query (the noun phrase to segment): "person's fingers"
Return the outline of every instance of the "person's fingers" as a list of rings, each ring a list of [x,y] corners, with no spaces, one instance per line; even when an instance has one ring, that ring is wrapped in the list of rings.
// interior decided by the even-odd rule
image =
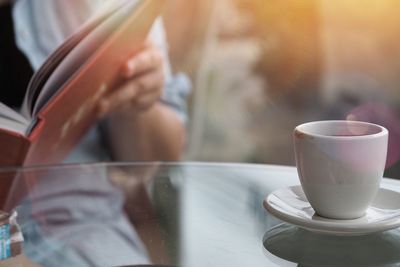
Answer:
[[[136,99],[135,100],[134,108],[138,110],[146,110],[152,106],[153,104],[159,100],[160,100],[160,94],[156,92],[151,92],[153,93],[150,93],[143,95]]]
[[[164,85],[164,73],[161,71],[155,71],[157,72],[152,72],[142,76],[137,82],[140,88],[146,88],[141,91],[133,100],[134,101],[133,105],[135,109],[144,110],[148,109],[149,107],[161,98],[162,93]]]
[[[103,116],[111,112],[116,109],[118,108],[116,107],[123,105],[135,97],[140,91],[139,85],[137,83],[133,82],[127,82],[119,88],[114,92],[104,99],[100,101],[99,106],[99,110],[100,116]]]
[[[163,62],[163,58],[162,54],[159,50],[152,46],[150,46],[142,51],[138,54],[133,57],[129,60],[128,60],[123,69],[123,73],[122,73],[125,78],[129,78],[152,70],[153,69],[158,68],[162,69]]]
[[[161,92],[165,82],[165,77],[164,73],[162,69],[158,69],[158,70],[146,73],[135,79],[134,80],[138,85],[141,89],[140,93],[146,94],[152,91],[157,90]]]
[[[163,71],[160,70],[147,73],[137,78],[128,81],[119,88],[105,99],[100,102],[100,117],[105,115],[122,109],[128,106],[132,106],[133,109],[135,105],[139,105],[140,110],[141,108],[151,105],[152,100],[154,104],[161,96],[164,85],[164,80],[165,80]],[[143,100],[140,99],[143,97]]]
[[[133,110],[142,111],[148,110],[156,102],[160,99],[160,95],[156,90],[155,92],[151,92],[140,96],[140,97],[136,98],[129,102],[125,102],[120,104],[121,105],[108,105],[107,107],[103,107],[100,109],[99,116],[101,118],[109,114],[117,112],[132,112]]]

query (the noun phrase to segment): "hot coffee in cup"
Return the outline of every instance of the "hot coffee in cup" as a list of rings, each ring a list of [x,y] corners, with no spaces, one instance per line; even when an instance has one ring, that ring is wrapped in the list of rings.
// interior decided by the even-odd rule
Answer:
[[[303,190],[308,200],[318,215],[329,218],[338,219],[354,219],[363,216],[365,212],[375,197],[380,185],[384,170],[386,161],[388,141],[388,132],[384,127],[374,124],[355,121],[319,121],[302,124],[294,129],[294,143],[297,168]]]

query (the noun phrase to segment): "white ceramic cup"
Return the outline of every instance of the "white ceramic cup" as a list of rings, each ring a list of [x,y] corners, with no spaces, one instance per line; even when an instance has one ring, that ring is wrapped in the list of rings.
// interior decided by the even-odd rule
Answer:
[[[308,200],[318,215],[329,218],[338,219],[353,219],[362,217],[377,194],[385,167],[388,143],[388,132],[384,127],[374,124],[355,121],[316,121],[297,126],[294,131],[294,143],[297,168],[303,190]]]

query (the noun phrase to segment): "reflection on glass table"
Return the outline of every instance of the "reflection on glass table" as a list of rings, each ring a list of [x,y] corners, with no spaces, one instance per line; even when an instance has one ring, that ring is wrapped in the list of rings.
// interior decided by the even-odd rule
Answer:
[[[400,262],[400,230],[398,229],[366,235],[354,236],[343,236],[323,235],[307,231],[285,223],[277,226],[270,230],[265,234],[263,243],[267,253],[271,253],[283,259],[290,261],[299,263],[299,266],[398,266]]]
[[[369,235],[352,237],[326,236],[306,231],[280,221],[265,211],[262,204],[265,197],[277,189],[300,184],[294,167],[242,164],[179,163],[173,164],[151,163],[141,164],[113,164],[70,165],[19,169],[3,169],[0,173],[0,181],[14,180],[13,187],[6,200],[4,209],[8,211],[15,209],[18,213],[18,222],[25,237],[23,255],[13,259],[13,266],[138,266],[152,264],[156,266],[257,266],[341,266],[351,263],[347,266],[383,266],[400,263],[400,258],[393,252],[400,249],[398,229]],[[382,186],[400,192],[400,181],[385,179]],[[349,248],[362,241],[355,250]],[[0,266],[7,266],[5,260]]]

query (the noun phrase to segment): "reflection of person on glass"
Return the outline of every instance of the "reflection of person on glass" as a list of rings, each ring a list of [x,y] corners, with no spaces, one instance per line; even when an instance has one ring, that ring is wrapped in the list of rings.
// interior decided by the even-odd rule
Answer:
[[[108,98],[99,103],[99,114],[104,120],[100,127],[94,127],[84,138],[78,147],[71,154],[65,162],[88,162],[116,160],[153,161],[169,161],[179,159],[184,143],[184,115],[185,99],[189,86],[184,76],[172,76],[168,62],[164,32],[161,21],[157,21],[150,34],[148,42],[140,53],[126,60],[126,64],[122,67],[121,74],[125,79],[125,83],[110,94]],[[61,266],[59,260],[80,265],[100,266],[123,265],[148,262],[147,258],[141,243],[123,214],[115,218],[115,211],[121,210],[122,199],[103,174],[97,178],[95,187],[92,179],[73,179],[79,183],[71,184],[66,178],[60,177],[51,181],[51,187],[46,182],[47,178],[43,178],[35,188],[37,199],[31,199],[40,209],[41,216],[47,217],[46,227],[52,227],[51,222],[52,215],[57,214],[57,220],[64,223],[58,231],[56,224],[48,241],[44,240],[39,222],[26,223],[26,252],[30,258],[41,254],[41,249],[48,250],[50,245],[56,250],[68,246],[74,249],[57,256],[37,258],[44,266]],[[1,38],[11,44],[8,51],[0,52],[12,55],[9,60],[3,54],[0,60],[0,66],[14,66],[13,58],[19,58],[18,75],[0,72],[0,78],[15,89],[13,93],[1,91],[0,101],[16,106],[21,103],[26,85],[21,80],[24,60],[15,47],[19,48],[27,58],[34,71],[39,68],[48,55],[72,33],[106,0],[49,0],[44,2],[37,0],[16,0],[1,7],[2,23],[8,18],[6,25],[14,26],[16,44],[8,32],[3,32]],[[101,214],[97,221],[102,221],[105,225],[91,226],[85,229],[79,229],[80,222],[84,222],[88,214]],[[74,225],[75,236],[80,232],[88,237],[79,238],[79,244],[69,239],[61,244],[58,236],[68,236],[68,225]],[[22,221],[25,213],[36,213],[34,208],[25,206],[20,212]],[[57,196],[61,192],[69,197],[61,199]],[[78,194],[82,188],[88,189],[82,194]],[[101,141],[105,139],[108,141],[105,147]],[[29,64],[25,64],[25,68],[29,73]],[[9,17],[12,10],[13,20]],[[19,77],[13,81],[11,77]],[[112,259],[107,255],[113,255]]]

